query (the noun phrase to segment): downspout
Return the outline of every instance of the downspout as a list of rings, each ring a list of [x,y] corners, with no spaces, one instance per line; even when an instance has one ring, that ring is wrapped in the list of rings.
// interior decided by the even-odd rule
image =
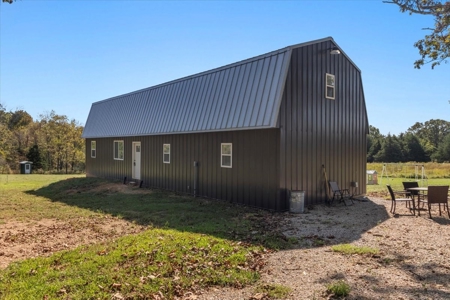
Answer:
[[[194,197],[196,197],[198,193],[198,162],[196,161],[194,161],[194,186],[193,184],[194,188]]]

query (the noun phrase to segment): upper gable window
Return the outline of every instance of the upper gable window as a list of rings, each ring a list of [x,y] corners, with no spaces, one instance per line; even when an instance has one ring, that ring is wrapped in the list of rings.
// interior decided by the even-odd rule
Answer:
[[[124,141],[122,140],[115,140],[114,143],[114,160],[123,160],[124,158]]]
[[[91,158],[96,158],[96,141],[91,141]]]
[[[326,88],[325,92],[327,100],[328,99],[335,99],[335,75],[326,73]]]

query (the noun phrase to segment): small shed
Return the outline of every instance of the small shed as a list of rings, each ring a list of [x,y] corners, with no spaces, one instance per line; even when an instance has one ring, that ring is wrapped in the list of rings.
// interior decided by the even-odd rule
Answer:
[[[377,171],[375,170],[367,170],[367,179],[366,181],[367,185],[377,185],[378,183],[377,175]]]
[[[23,161],[21,162],[20,163],[20,173],[23,174],[30,174],[31,172],[32,166],[31,168],[32,162],[28,161]]]

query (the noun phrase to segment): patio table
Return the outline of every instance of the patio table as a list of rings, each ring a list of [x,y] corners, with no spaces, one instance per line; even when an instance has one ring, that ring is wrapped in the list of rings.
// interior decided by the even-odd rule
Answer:
[[[408,188],[405,190],[410,191],[416,191],[418,192],[417,197],[417,210],[421,209],[420,208],[419,206],[420,204],[420,196],[422,193],[422,197],[428,190],[428,187],[411,187],[413,188]],[[414,195],[414,194],[411,194],[414,200],[415,202]]]

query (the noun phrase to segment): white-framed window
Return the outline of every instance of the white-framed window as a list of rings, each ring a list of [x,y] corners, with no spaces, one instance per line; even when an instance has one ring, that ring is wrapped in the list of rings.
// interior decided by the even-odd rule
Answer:
[[[163,163],[168,163],[169,165],[170,161],[170,144],[163,144]]]
[[[124,141],[122,140],[115,140],[114,143],[114,160],[123,160],[124,158]]]
[[[327,99],[335,99],[335,75],[326,73],[326,77],[325,94]]]
[[[232,168],[232,143],[221,143],[221,167],[226,168]]]
[[[91,141],[91,158],[96,158],[96,141]]]

